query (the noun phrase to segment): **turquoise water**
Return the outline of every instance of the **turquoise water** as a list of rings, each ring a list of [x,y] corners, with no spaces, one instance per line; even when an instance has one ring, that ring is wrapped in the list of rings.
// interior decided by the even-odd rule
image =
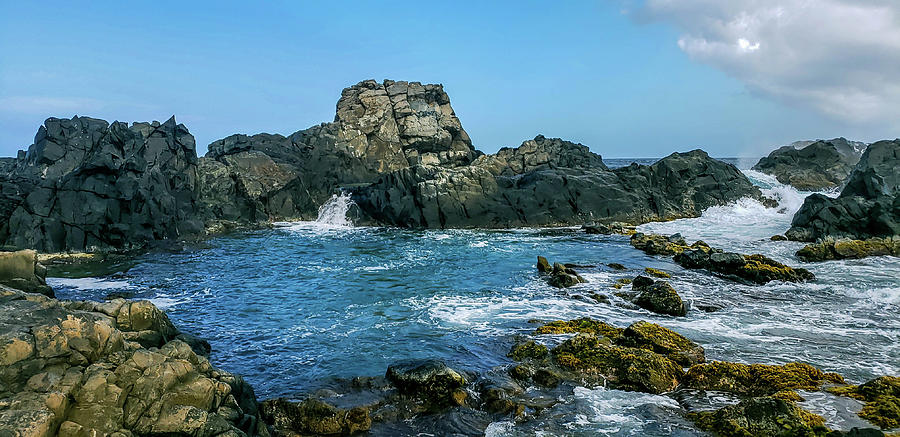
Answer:
[[[102,299],[110,293],[126,291],[163,307],[180,329],[210,340],[213,364],[246,377],[261,398],[301,395],[325,386],[335,378],[382,375],[389,363],[408,358],[442,358],[453,366],[481,373],[509,363],[505,355],[517,335],[528,335],[535,327],[533,321],[591,316],[623,327],[636,320],[649,320],[674,329],[704,346],[709,359],[771,363],[801,360],[859,382],[879,375],[900,373],[900,259],[887,257],[804,265],[817,275],[818,281],[807,284],[740,285],[698,272],[683,270],[668,259],[651,257],[631,248],[625,236],[587,235],[576,229],[477,231],[417,231],[335,225],[315,222],[283,224],[276,228],[220,237],[181,251],[143,254],[128,271],[104,277],[50,280],[61,298]],[[696,434],[680,418],[680,405],[670,397],[570,386],[556,394],[563,402],[529,424],[483,423],[490,435],[553,434],[643,435]],[[799,244],[769,241],[768,236],[784,232],[805,195],[747,169],[746,173],[770,195],[780,198],[780,207],[772,211],[750,200],[708,210],[701,218],[643,225],[640,230],[665,233],[679,232],[689,239],[701,238],[713,245],[747,253],[762,253],[793,265],[801,264],[793,255]],[[672,284],[693,307],[684,319],[650,314],[612,295],[615,279],[636,276],[645,266],[672,272]],[[564,291],[551,288],[536,276],[534,265],[537,254],[556,261],[598,266],[580,269],[589,283]],[[816,408],[835,426],[851,424],[846,414],[822,407],[824,401]],[[594,292],[611,296],[608,304],[580,298]],[[625,264],[630,270],[621,273],[602,266],[610,261]],[[711,313],[695,309],[703,305],[721,308]]]

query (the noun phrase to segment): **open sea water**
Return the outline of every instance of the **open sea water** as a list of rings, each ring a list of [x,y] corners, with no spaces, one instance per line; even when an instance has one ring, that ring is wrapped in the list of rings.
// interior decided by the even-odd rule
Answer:
[[[631,247],[627,236],[588,235],[575,228],[487,230],[409,230],[353,226],[344,217],[348,199],[338,197],[324,207],[317,222],[281,223],[273,229],[237,233],[216,238],[178,252],[151,252],[138,257],[122,271],[97,277],[47,279],[60,298],[101,300],[113,293],[127,293],[138,299],[149,299],[165,311],[180,329],[207,339],[213,347],[212,364],[245,377],[261,399],[281,396],[296,397],[311,392],[337,378],[383,375],[389,363],[408,358],[441,358],[454,367],[482,373],[511,362],[505,356],[518,335],[529,335],[535,328],[533,321],[592,317],[623,327],[637,320],[647,320],[671,328],[704,346],[709,360],[778,364],[799,360],[842,375],[855,384],[879,375],[900,375],[900,258],[885,257],[803,264],[793,254],[802,244],[770,241],[769,237],[787,230],[793,215],[807,195],[748,168],[753,162],[733,160],[766,194],[779,200],[779,208],[769,209],[750,199],[704,211],[702,217],[641,225],[639,231],[683,235],[689,240],[701,239],[714,246],[745,253],[761,253],[788,264],[808,268],[818,279],[805,285],[775,282],[762,286],[741,285],[698,271],[685,270],[666,258],[649,256]],[[502,421],[483,425],[487,435],[697,435],[672,397],[574,386],[559,395],[559,403],[525,425]],[[691,307],[686,317],[674,319],[637,308],[612,295],[615,280],[637,276],[647,266],[671,272],[671,283]],[[556,261],[598,266],[579,270],[589,282],[563,292],[547,286],[533,267],[539,254]],[[839,402],[819,394],[809,394],[805,405],[838,428],[861,425]],[[610,296],[608,304],[577,298],[593,293]],[[611,262],[623,263],[629,270],[617,272],[602,265]],[[632,160],[606,160],[610,168],[629,164]],[[719,308],[712,312],[697,310],[698,305]]]

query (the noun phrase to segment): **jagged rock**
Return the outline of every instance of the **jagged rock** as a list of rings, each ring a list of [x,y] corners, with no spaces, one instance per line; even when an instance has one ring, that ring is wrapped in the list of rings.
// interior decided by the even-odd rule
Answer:
[[[900,236],[885,238],[874,238],[866,240],[857,240],[841,239],[833,240],[829,239],[821,242],[808,244],[799,250],[796,255],[805,261],[820,261],[842,259],[856,259],[871,256],[883,256],[887,255],[900,256]]]
[[[651,285],[643,288],[639,295],[633,300],[633,303],[644,309],[657,313],[674,316],[685,316],[687,312],[685,304],[678,293],[671,285],[664,281],[656,281]]]
[[[15,435],[51,436],[112,435],[142,435],[159,434],[204,436],[269,434],[257,419],[257,404],[252,389],[239,377],[213,368],[207,359],[194,353],[188,345],[178,340],[164,341],[175,330],[164,314],[147,302],[65,302],[0,286],[0,395],[4,408],[0,408],[0,429],[10,431]],[[159,339],[152,349],[131,340]],[[156,336],[142,334],[155,329]]]
[[[46,283],[47,268],[40,264],[37,259],[37,253],[32,250],[22,250],[14,252],[0,252],[0,283],[23,291],[42,294],[50,297],[54,297],[54,292]]]
[[[465,377],[439,360],[409,360],[389,365],[386,375],[387,379],[402,393],[409,395],[417,396],[428,404],[437,406],[454,405],[463,405],[467,394],[462,388],[466,383]]]
[[[48,252],[104,247],[122,248],[142,245],[154,240],[184,237],[203,231],[197,213],[197,186],[195,141],[185,126],[176,123],[174,117],[163,123],[113,123],[85,117],[67,119],[48,118],[39,130],[32,145],[3,184],[6,205],[1,210],[9,213],[5,239],[7,244],[21,248],[32,248]],[[9,189],[6,184],[16,185],[15,190]]]
[[[820,140],[799,148],[794,145],[779,148],[760,160],[752,169],[773,175],[781,183],[791,185],[800,190],[817,191],[841,186],[848,177],[859,160],[866,145],[862,143],[848,141],[842,137],[831,140]]]
[[[517,148],[502,147],[495,155],[483,155],[472,164],[485,168],[493,175],[510,177],[538,170],[546,170],[567,168],[608,170],[601,157],[591,152],[588,147],[556,138],[547,138],[542,135],[538,135],[532,140],[525,141]]]
[[[828,238],[846,238],[858,240],[891,237],[900,235],[900,170],[900,139],[891,141],[881,141],[871,144],[866,150],[837,199],[818,194],[809,195],[794,217],[790,228],[785,234],[790,240],[812,242]]]
[[[272,134],[234,135],[212,143],[205,158],[201,159],[200,174],[205,184],[200,197],[207,218],[249,222],[274,219],[314,219],[320,206],[340,188],[374,182],[381,174],[418,165],[452,168],[470,163],[479,155],[455,114],[441,85],[386,81],[382,83],[368,80],[344,89],[338,102],[334,121],[299,131],[287,137]]]
[[[499,176],[489,157],[482,157],[470,165],[453,169],[420,166],[398,170],[384,175],[371,185],[352,189],[353,198],[362,211],[377,223],[416,228],[503,227],[569,225],[601,220],[634,223],[697,216],[706,208],[748,196],[760,196],[759,192],[735,167],[710,158],[705,152],[697,150],[683,154],[675,153],[650,166],[637,165],[611,170],[591,164],[598,159],[557,159],[557,165],[574,165],[579,167],[528,166],[504,167]],[[506,151],[505,156],[532,155],[534,148],[552,148],[553,153],[583,155],[583,146],[540,136],[519,148]],[[504,156],[505,162],[518,160]],[[520,168],[524,173],[510,174]]]

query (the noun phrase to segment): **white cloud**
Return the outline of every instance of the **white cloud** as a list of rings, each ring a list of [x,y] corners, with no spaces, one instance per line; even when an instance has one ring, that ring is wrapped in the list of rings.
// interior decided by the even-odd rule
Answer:
[[[744,82],[753,91],[797,106],[808,107],[835,118],[849,123],[900,128],[900,0],[646,0],[635,16],[640,20],[662,21],[674,24],[682,32],[677,45],[693,59],[713,66]]]

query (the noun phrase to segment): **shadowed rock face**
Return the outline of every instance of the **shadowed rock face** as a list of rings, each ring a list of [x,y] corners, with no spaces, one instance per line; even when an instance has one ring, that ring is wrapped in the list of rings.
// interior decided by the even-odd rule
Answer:
[[[831,140],[819,140],[798,148],[799,144],[779,148],[760,160],[752,169],[776,176],[778,181],[784,184],[789,184],[801,190],[816,191],[838,187],[845,182],[859,160],[865,147],[864,143],[852,142],[842,138],[838,138]]]
[[[785,234],[789,239],[799,241],[814,241],[826,238],[846,238],[862,240],[871,238],[900,236],[900,140],[874,142],[863,155],[847,182],[839,197],[833,198],[818,194],[809,195],[803,205],[794,216],[791,227]]]
[[[108,123],[102,120],[76,116],[71,119],[48,119],[40,129],[27,153],[0,182],[3,194],[1,211],[9,223],[0,236],[9,244],[48,252],[99,247],[126,247],[154,240],[180,237],[202,231],[202,224],[197,218],[197,160],[194,139],[184,126],[176,123],[174,117],[163,123]]]
[[[605,167],[599,157],[577,144],[539,136],[516,149],[505,149],[496,155],[481,157],[470,165],[451,169],[432,166],[418,166],[399,170],[382,176],[372,185],[353,190],[353,198],[362,210],[378,223],[406,227],[425,228],[504,227],[569,225],[597,220],[634,223],[697,216],[706,208],[736,200],[745,196],[759,196],[759,191],[734,166],[709,158],[705,152],[698,150],[686,153],[675,153],[650,166],[633,165],[611,171]]]

